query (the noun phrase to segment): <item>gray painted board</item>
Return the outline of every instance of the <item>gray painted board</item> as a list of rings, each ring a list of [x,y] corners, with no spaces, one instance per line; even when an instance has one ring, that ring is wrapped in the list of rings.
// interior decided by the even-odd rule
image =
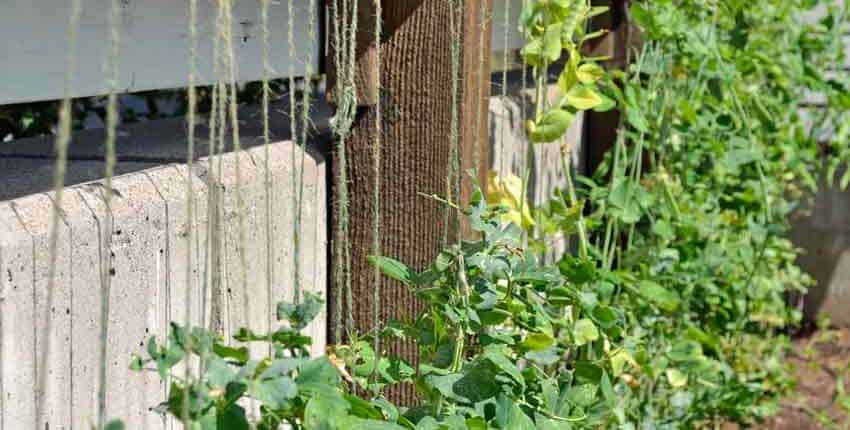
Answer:
[[[69,0],[4,0],[0,5],[0,37],[5,41],[0,46],[0,104],[59,99],[63,97],[68,43],[68,19],[71,7]],[[188,81],[190,48],[188,1],[162,0],[119,0],[122,6],[121,43],[119,89],[129,92],[168,88],[185,87]],[[82,8],[72,85],[72,96],[78,97],[108,93],[108,84],[104,70],[109,49],[109,20],[111,0],[82,0]],[[270,27],[271,63],[275,77],[288,76],[291,64],[296,76],[304,75],[308,60],[317,71],[319,45],[318,37],[310,38],[309,6],[320,2],[297,0],[294,13],[295,57],[290,56],[287,35],[289,18],[287,2],[272,0],[269,14]],[[259,80],[262,76],[260,0],[234,1],[233,43],[238,61],[238,81]],[[214,79],[212,66],[216,8],[213,0],[198,0],[198,83],[211,83]]]

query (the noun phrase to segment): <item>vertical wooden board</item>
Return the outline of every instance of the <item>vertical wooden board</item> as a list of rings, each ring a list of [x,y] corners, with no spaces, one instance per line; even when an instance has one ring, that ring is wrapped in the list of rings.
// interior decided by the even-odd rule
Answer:
[[[36,319],[34,298],[33,241],[29,234],[20,223],[18,216],[8,202],[0,202],[0,382],[0,428],[6,430],[30,428],[35,425],[35,402],[36,364],[35,323]]]
[[[347,238],[340,237],[338,209],[342,203],[335,191],[333,210],[336,243],[349,243],[351,251],[351,280],[354,299],[350,310],[356,326],[348,328],[365,332],[371,330],[376,322],[411,318],[419,312],[421,305],[410,292],[386,278],[381,279],[382,289],[377,292],[381,304],[375,312],[376,283],[375,270],[367,261],[367,256],[374,253],[373,219],[376,212],[380,214],[381,224],[380,233],[381,253],[398,259],[417,269],[423,269],[436,256],[447,234],[444,227],[446,209],[437,202],[421,197],[418,193],[445,195],[451,148],[452,62],[452,42],[463,42],[461,72],[464,78],[459,89],[461,169],[474,168],[484,178],[487,165],[487,92],[489,77],[489,0],[467,0],[462,7],[463,40],[454,40],[448,25],[451,17],[450,2],[441,0],[382,1],[383,35],[381,42],[381,127],[375,124],[377,112],[374,106],[362,107],[358,112],[353,130],[346,141],[350,230]],[[415,344],[396,342],[385,346],[392,353],[412,359],[416,356]],[[408,387],[403,392],[391,393],[392,398],[406,404],[414,403],[414,391]],[[373,150],[379,132],[381,137],[381,165],[376,179]],[[467,198],[472,188],[466,174],[461,200]],[[376,184],[379,178],[381,186],[377,200],[381,208],[374,208]],[[330,310],[335,311],[337,307],[335,293],[331,293]],[[337,268],[344,262],[337,251],[333,257]],[[340,190],[339,172],[335,172],[335,190]],[[338,151],[333,166],[340,167]],[[334,292],[345,286],[333,284]],[[486,7],[483,22],[480,6]],[[342,309],[343,316],[348,315],[349,309]]]
[[[473,170],[477,173],[477,181],[482,187],[486,185],[487,169],[490,163],[488,148],[488,117],[490,90],[490,81],[491,43],[484,35],[491,34],[493,10],[493,2],[498,0],[465,0],[464,5],[462,72],[462,91],[460,111],[461,137],[461,163],[462,181],[460,203],[465,204],[472,197],[473,185],[466,172]],[[472,232],[464,220],[463,231],[467,235]]]
[[[157,374],[149,372],[137,373],[127,370],[133,355],[141,353],[148,338],[153,335],[163,340],[167,330],[163,323],[167,305],[164,295],[165,277],[165,239],[166,211],[160,196],[145,175],[130,175],[116,178],[113,183],[114,195],[112,203],[113,224],[111,234],[112,265],[109,269],[111,277],[107,354],[109,359],[107,371],[107,418],[124,418],[127,428],[155,429],[164,427],[164,420],[149,410],[162,400],[163,386]],[[91,184],[81,187],[81,193],[103,224],[106,216],[102,184]]]
[[[53,207],[53,197],[46,194],[37,194],[15,200],[11,204],[28,233],[32,236],[34,251],[34,280],[33,284],[35,301],[36,331],[35,335],[37,360],[36,365],[37,382],[43,377],[45,381],[42,417],[37,417],[40,426],[46,426],[52,429],[69,429],[71,420],[70,402],[71,390],[71,278],[71,247],[69,231],[61,219],[58,224],[55,262],[51,261],[50,239]],[[51,293],[50,270],[51,264],[55,264],[54,280]],[[46,364],[46,368],[42,368],[42,364]]]
[[[0,6],[0,35],[10,43],[0,44],[0,58],[9,59],[0,70],[0,104],[57,99],[62,98],[68,48],[68,22],[71,9],[71,1],[37,0],[6,0]],[[121,11],[119,75],[118,87],[128,92],[167,88],[186,87],[189,69],[189,53],[188,2],[168,0],[121,0]],[[110,29],[109,18],[111,0],[82,0],[82,12],[71,88],[74,98],[108,93],[108,86],[104,66],[109,51]],[[303,75],[307,67],[307,52],[314,62],[318,60],[319,42],[308,37],[310,1],[296,1],[293,20],[297,58],[290,57],[287,36],[289,19],[287,2],[272,1],[269,12],[270,61],[275,78],[285,76],[292,66],[296,75]],[[260,9],[260,1],[234,1],[233,34],[240,81],[258,80],[262,77]],[[215,33],[216,1],[198,1],[198,51],[199,84],[211,83],[214,79],[212,64],[213,56],[212,40]],[[316,64],[311,64],[312,70],[318,70]]]

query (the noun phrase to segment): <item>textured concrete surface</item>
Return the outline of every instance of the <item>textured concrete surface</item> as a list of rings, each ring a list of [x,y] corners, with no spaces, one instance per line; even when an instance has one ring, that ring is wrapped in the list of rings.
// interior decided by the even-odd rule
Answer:
[[[181,118],[166,119],[122,125],[117,130],[116,154],[119,162],[116,166],[116,175],[135,172],[170,163],[185,163],[188,153],[186,120]],[[54,139],[51,135],[0,143],[0,201],[8,200],[52,189],[54,159]],[[66,185],[70,186],[100,179],[103,175],[105,151],[105,131],[101,129],[89,129],[75,133],[69,145],[68,154],[69,163],[66,173]],[[261,112],[256,107],[242,106],[239,110],[241,144],[243,148],[252,148],[263,144]],[[270,134],[272,141],[285,141],[291,139],[288,101],[286,97],[270,106]],[[324,102],[325,96],[317,92],[311,105],[311,117],[313,121],[313,133],[321,135],[329,130],[330,107]],[[196,142],[193,158],[197,160],[208,155],[208,142],[209,132],[206,118],[199,115],[196,131]],[[229,136],[225,142],[225,151],[233,151],[233,140]]]
[[[815,278],[817,285],[811,289],[806,299],[805,312],[807,318],[813,319],[822,314],[828,316],[835,325],[846,327],[850,327],[850,274],[850,199],[850,191],[841,191],[823,184],[811,207],[807,207],[808,215],[795,217],[793,221],[793,240],[796,245],[802,248],[804,253],[799,259],[800,266]]]
[[[293,156],[299,167],[302,151],[287,140],[267,147],[255,146],[238,155],[233,152],[214,159],[201,158],[191,173],[184,164],[166,164],[150,169],[151,162],[128,162],[141,170],[114,178],[110,231],[102,181],[72,185],[63,192],[53,293],[49,298],[50,224],[54,192],[40,192],[0,202],[0,399],[0,429],[48,428],[52,429],[89,428],[97,414],[96,399],[98,381],[102,286],[99,273],[104,267],[110,278],[107,350],[107,416],[124,418],[131,429],[168,428],[170,424],[148,409],[162,401],[166,388],[155,373],[133,373],[127,369],[133,354],[141,352],[147,337],[165,338],[170,320],[184,321],[188,304],[194,323],[220,321],[223,332],[230,333],[244,325],[261,331],[278,324],[272,319],[275,303],[293,295],[295,188],[293,184]],[[309,150],[304,159],[304,177],[300,261],[303,289],[324,294],[326,283],[326,174],[323,156]],[[315,338],[314,353],[324,350],[325,326],[322,318],[307,330]],[[47,371],[43,417],[36,417],[39,372]],[[187,178],[194,178],[195,219],[187,217]],[[209,182],[220,197],[213,218],[208,215]],[[15,176],[14,169],[27,166],[8,159],[3,174]],[[217,265],[208,259],[208,243],[221,257]],[[220,288],[212,292],[203,280],[216,279]],[[77,170],[80,161],[70,163],[69,172]],[[47,351],[46,369],[40,363]],[[194,260],[187,266],[190,249]],[[208,230],[221,233],[210,237]],[[27,159],[47,163],[51,160]]]
[[[506,97],[498,96],[490,98],[489,106],[490,118],[490,133],[491,169],[501,174],[513,174],[522,178],[528,168],[527,193],[529,204],[535,206],[543,204],[552,198],[556,189],[563,188],[566,183],[561,161],[560,145],[565,144],[570,148],[571,167],[574,173],[584,173],[583,128],[583,115],[580,113],[566,133],[559,141],[545,144],[533,144],[526,138],[524,120],[534,117],[533,91],[510,91]],[[568,240],[562,238],[553,242],[550,253],[545,257],[549,260],[557,259],[569,246]],[[551,85],[548,89],[550,99],[557,97],[557,86]]]

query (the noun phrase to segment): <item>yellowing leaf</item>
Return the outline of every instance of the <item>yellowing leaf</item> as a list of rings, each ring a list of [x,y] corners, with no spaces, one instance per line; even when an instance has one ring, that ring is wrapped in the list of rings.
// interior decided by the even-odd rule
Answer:
[[[596,82],[604,76],[604,69],[597,64],[593,63],[585,63],[577,68],[576,73],[578,80],[585,84],[590,84]]]
[[[576,345],[580,346],[596,340],[599,338],[599,333],[597,328],[593,322],[589,319],[584,318],[577,321],[576,322],[573,329],[573,335]]]
[[[625,369],[627,364],[636,367],[637,367],[637,364],[629,351],[621,349],[613,353],[609,358],[610,362],[611,362],[612,372],[614,376],[619,376]]]
[[[592,109],[603,103],[602,97],[592,89],[586,86],[580,85],[576,85],[566,93],[565,97],[568,104],[579,110],[585,110]]]
[[[567,63],[559,76],[558,81],[558,85],[561,92],[566,94],[568,92],[577,84],[579,79],[577,75],[577,61],[571,58]]]
[[[504,221],[511,222],[524,227],[529,227],[535,224],[531,213],[530,206],[527,202],[523,203],[522,180],[514,174],[508,174],[500,177],[497,172],[491,171],[488,177],[487,192],[486,199],[489,204],[500,204],[508,207],[509,211],[503,217]]]
[[[683,387],[687,384],[688,378],[686,374],[677,369],[673,368],[669,368],[665,371],[668,381],[672,387],[677,388]]]

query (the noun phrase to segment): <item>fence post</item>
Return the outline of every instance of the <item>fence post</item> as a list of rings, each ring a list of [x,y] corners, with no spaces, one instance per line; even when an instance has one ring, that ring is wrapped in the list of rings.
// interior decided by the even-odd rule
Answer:
[[[365,94],[373,94],[381,100],[382,130],[376,130],[374,99],[361,98],[352,132],[346,141],[349,187],[351,277],[353,301],[351,308],[356,330],[363,334],[373,328],[373,292],[375,287],[374,270],[365,259],[372,253],[375,179],[372,150],[376,133],[380,133],[382,144],[381,158],[379,212],[381,220],[380,238],[383,254],[397,259],[417,269],[423,269],[432,261],[443,245],[445,207],[435,200],[422,197],[419,193],[445,195],[449,163],[452,92],[452,36],[449,26],[450,2],[446,0],[387,0],[382,3],[383,19],[381,41],[366,36],[358,37],[358,46],[368,40],[369,47],[359,46],[358,55],[371,56],[380,42],[380,64],[359,58],[357,76],[380,75],[380,89],[365,85]],[[460,162],[463,170],[475,168],[483,179],[488,161],[487,116],[490,68],[490,36],[488,20],[480,17],[491,15],[490,0],[467,0],[463,5],[463,30],[459,108]],[[400,285],[385,278],[382,282],[380,321],[411,318],[419,311],[419,305],[412,294]],[[372,32],[375,18],[372,0],[359,3],[365,12],[360,15],[359,32]],[[385,346],[389,351],[412,360],[417,355],[413,344],[395,343]],[[334,180],[333,215],[338,204],[338,154],[334,153]],[[395,400],[410,404],[414,399],[412,387],[392,394]],[[336,310],[335,293],[340,286],[331,281],[329,292],[331,314]],[[334,70],[332,45],[325,60],[330,71]],[[465,176],[462,198],[469,197],[469,177]],[[340,264],[341,256],[333,255],[333,264]],[[338,220],[332,217],[332,228],[338,228]],[[363,67],[377,67],[370,71]]]

